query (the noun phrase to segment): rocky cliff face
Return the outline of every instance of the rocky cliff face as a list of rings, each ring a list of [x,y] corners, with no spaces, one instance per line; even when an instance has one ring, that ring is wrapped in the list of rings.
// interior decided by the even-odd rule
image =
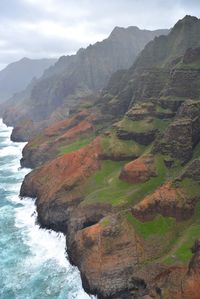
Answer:
[[[113,115],[123,115],[134,103],[148,101],[153,99],[164,98],[199,98],[199,52],[198,48],[199,46],[200,22],[198,18],[187,16],[174,26],[168,35],[158,37],[147,45],[138,57],[136,61],[130,69],[121,73],[118,79],[117,87],[115,87],[116,80],[112,77],[110,82],[104,90],[102,97],[102,110]],[[191,48],[196,48],[196,50],[191,50]],[[191,56],[188,61],[188,56]]]
[[[200,222],[199,218],[200,170],[200,131],[199,73],[199,50],[197,37],[199,33],[199,19],[187,16],[177,23],[168,37],[157,38],[145,48],[133,67],[126,72],[117,72],[112,78],[108,86],[101,94],[98,102],[67,119],[50,126],[28,143],[23,152],[22,165],[32,166],[37,168],[25,177],[21,190],[21,196],[37,197],[38,220],[42,226],[65,232],[70,261],[80,269],[84,288],[88,293],[95,294],[101,299],[150,299],[154,298],[179,299],[197,299],[199,282],[199,246]],[[155,49],[156,56],[149,60]],[[164,43],[164,50],[159,44]]]

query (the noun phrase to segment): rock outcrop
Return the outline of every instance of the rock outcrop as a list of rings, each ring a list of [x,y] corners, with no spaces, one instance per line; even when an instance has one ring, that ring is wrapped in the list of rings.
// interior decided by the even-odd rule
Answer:
[[[91,175],[96,170],[100,167],[100,163],[98,157],[100,150],[98,139],[91,144],[75,152],[61,156],[39,168],[27,175],[20,192],[21,196],[37,197],[37,206],[39,213],[39,217],[43,225],[47,227],[52,227],[53,220],[57,223],[59,218],[61,222],[64,216],[66,219],[66,211],[69,205],[73,205],[73,202],[80,201],[81,197],[81,190],[80,186],[84,185],[85,179]],[[48,213],[46,213],[46,203],[48,206]],[[62,196],[62,195],[64,195],[64,202]],[[59,207],[58,210],[54,207]],[[57,224],[53,227],[56,228]],[[70,196],[68,193],[70,190]],[[43,217],[40,216],[42,213]]]
[[[144,182],[148,180],[152,177],[156,176],[156,169],[153,155],[145,155],[127,164],[122,168],[119,178],[126,181],[130,183],[139,183]]]
[[[175,217],[178,221],[190,218],[193,215],[195,206],[195,198],[190,197],[187,193],[187,191],[182,188],[175,188],[171,183],[167,183],[157,189],[153,194],[148,195],[139,203],[132,208],[132,214],[143,221],[153,219],[156,215],[161,214],[164,216]]]
[[[86,138],[85,140],[94,136],[95,128],[101,120],[98,120],[99,116],[94,113],[89,112],[84,110],[79,113],[65,120],[56,123],[43,130],[43,132],[34,138],[24,147],[23,152],[23,157],[21,160],[21,165],[24,167],[29,167],[33,168],[42,164],[43,163],[60,155],[60,149],[64,148],[71,144],[76,140],[80,138],[82,139]],[[16,138],[16,134],[18,130],[18,125],[13,131],[12,135]]]
[[[110,216],[96,224],[78,231],[75,236],[74,241],[68,249],[71,258],[80,269],[82,276],[83,285],[86,290],[95,294],[98,293],[98,298],[134,298],[134,295],[142,297],[147,291],[145,282],[141,279],[136,278],[134,273],[138,270],[139,264],[143,262],[145,257],[143,247],[142,241],[124,220],[119,217],[114,216]]]

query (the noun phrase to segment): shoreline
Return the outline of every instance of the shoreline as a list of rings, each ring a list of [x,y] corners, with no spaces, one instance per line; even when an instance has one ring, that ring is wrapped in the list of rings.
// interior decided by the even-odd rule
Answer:
[[[58,233],[53,230],[49,230],[45,227],[42,227],[39,222],[37,225],[38,218],[36,212],[37,214],[37,209],[36,200],[32,199],[34,198],[29,198],[29,199],[34,206],[34,210],[35,211],[31,212],[31,217],[34,217],[35,220],[33,220],[34,222],[36,221],[36,223],[34,225],[34,230],[38,228],[38,233],[42,234],[41,235],[44,239],[47,233],[47,237],[53,236]],[[67,268],[72,269],[73,265],[68,266],[69,264],[69,260],[66,255],[67,254],[66,245],[66,236],[61,232],[60,231],[56,238],[60,238],[59,235],[62,234],[65,241],[65,249],[63,253],[65,261],[63,265],[66,267],[66,279],[68,274],[69,275]],[[78,297],[75,298],[80,299],[84,298],[87,299],[91,298],[90,296],[83,291],[83,288],[79,295],[77,294]],[[45,257],[46,255],[53,258],[53,252],[51,253],[52,249],[53,250],[54,246],[53,243],[50,247],[51,249],[47,248],[46,247]],[[29,206],[27,199],[28,198],[21,198],[22,201],[23,199],[23,205],[24,207]],[[20,216],[19,217],[17,224],[20,227],[22,224]],[[77,266],[74,273],[74,275],[77,271],[77,278],[79,274],[79,278],[80,276],[80,271],[79,273]],[[10,143],[11,145],[15,143],[19,144],[19,142],[13,142],[9,136]],[[29,220],[27,220],[27,225],[32,222],[32,220],[32,218]],[[11,126],[7,126],[7,125],[3,123],[3,119],[2,121],[2,124],[11,129]],[[57,254],[58,256],[59,254],[58,247],[56,248],[55,246],[55,250],[57,250]],[[41,247],[41,249],[43,245],[46,246],[46,245],[40,242],[39,241],[38,245],[43,244]],[[28,173],[27,172],[28,170],[27,170],[24,177],[23,180]],[[26,143],[23,142],[23,147],[24,147]],[[59,272],[60,271],[58,267],[58,274]],[[28,216],[24,214],[24,217]],[[22,147],[21,151],[21,153],[23,149]],[[19,167],[22,169],[23,169],[21,166]],[[31,171],[33,170],[31,169],[29,170]],[[61,255],[63,255],[62,254],[60,251]],[[21,182],[20,186],[22,184]],[[41,228],[41,232],[40,230]],[[48,253],[49,251],[49,255]]]

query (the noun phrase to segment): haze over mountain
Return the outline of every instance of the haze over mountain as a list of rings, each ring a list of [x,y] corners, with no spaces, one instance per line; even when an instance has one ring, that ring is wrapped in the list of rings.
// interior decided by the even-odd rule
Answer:
[[[15,122],[20,119],[27,118],[37,121],[46,119],[59,108],[58,114],[62,114],[66,116],[71,108],[84,98],[93,92],[102,89],[107,83],[111,75],[117,70],[127,68],[131,66],[139,53],[150,40],[157,36],[168,33],[167,29],[153,31],[145,30],[141,30],[137,27],[131,27],[125,28],[116,27],[107,39],[90,46],[85,49],[80,49],[76,55],[61,57],[55,65],[51,67],[44,73],[43,77],[36,81],[33,87],[30,91],[30,95],[20,103],[20,94],[11,99],[12,106],[10,110],[7,110],[5,120],[7,121],[11,120]],[[13,106],[17,100],[17,113]],[[15,111],[13,116],[12,111]]]
[[[49,67],[56,62],[56,59],[34,59],[24,58],[16,62],[14,62],[10,64],[4,69],[0,71],[0,103],[10,98],[14,93],[18,93],[19,92],[26,88],[26,86],[30,83],[33,78],[39,78],[43,73],[45,69]]]

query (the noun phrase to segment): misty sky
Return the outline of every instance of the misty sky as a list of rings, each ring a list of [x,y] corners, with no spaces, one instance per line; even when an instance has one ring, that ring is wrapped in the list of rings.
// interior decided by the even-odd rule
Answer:
[[[81,47],[85,47],[89,44],[106,38],[115,26],[121,26],[126,27],[132,25],[147,29],[170,28],[179,19],[188,14],[200,17],[200,0],[0,0],[0,15],[1,19],[0,34],[0,68],[2,68],[7,64],[23,57],[37,58],[50,57],[58,57],[62,55],[75,53]]]

